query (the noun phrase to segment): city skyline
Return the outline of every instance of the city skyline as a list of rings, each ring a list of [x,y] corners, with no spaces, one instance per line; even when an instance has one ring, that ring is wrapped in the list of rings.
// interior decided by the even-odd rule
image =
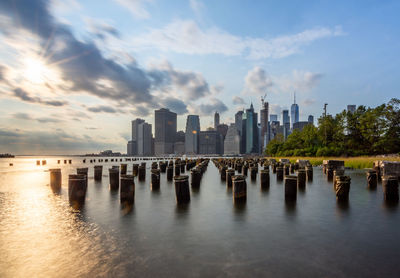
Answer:
[[[18,154],[82,154],[108,149],[126,153],[126,143],[131,137],[129,123],[138,117],[152,124],[152,134],[156,133],[153,111],[165,107],[177,113],[176,130],[185,130],[186,115],[200,115],[200,127],[214,127],[214,112],[219,111],[220,124],[235,123],[235,113],[253,103],[256,113],[260,113],[262,97],[267,93],[266,99],[269,103],[269,114],[276,114],[281,122],[282,110],[288,110],[290,119],[294,90],[299,107],[299,121],[304,122],[313,114],[315,124],[323,111],[324,103],[328,103],[328,114],[335,114],[345,109],[349,104],[375,106],[377,96],[380,102],[385,102],[398,95],[397,65],[400,60],[397,13],[400,3],[394,1],[358,3],[338,0],[333,4],[310,1],[298,3],[266,1],[249,4],[241,1],[176,1],[172,5],[159,0],[145,1],[106,0],[99,3],[69,0],[63,1],[16,1],[6,0],[0,2],[0,37],[3,43],[0,49],[0,106],[3,112],[0,118],[0,151]]]

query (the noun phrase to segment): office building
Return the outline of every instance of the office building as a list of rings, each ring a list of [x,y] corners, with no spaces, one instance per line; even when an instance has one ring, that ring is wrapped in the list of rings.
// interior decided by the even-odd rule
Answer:
[[[254,153],[259,153],[259,145],[258,143],[259,135],[257,123],[258,119],[258,114],[254,112],[254,108],[252,104],[252,102],[250,108],[246,110],[245,114],[243,116],[243,121],[245,121],[245,132],[242,134],[246,136],[245,141],[246,139],[245,146],[246,146],[245,151],[247,154]]]
[[[262,99],[262,108],[260,111],[260,143],[261,153],[265,149],[269,141],[269,134],[268,130],[269,124],[268,116],[269,112],[269,103],[264,101],[264,99]]]
[[[199,139],[200,125],[199,116],[197,115],[189,115],[188,114],[186,123],[185,142],[185,153],[188,154],[197,154],[199,151]]]
[[[137,155],[142,156],[149,156],[153,155],[152,150],[152,125],[145,122],[143,122],[138,125],[137,136]]]
[[[311,124],[309,121],[301,121],[294,123],[293,130],[297,130],[302,131],[304,127]]]
[[[308,118],[308,122],[313,125],[314,125],[314,116],[313,115],[309,115]]]
[[[294,92],[294,102],[291,106],[291,123],[290,127],[293,128],[293,124],[299,121],[299,107],[297,103],[296,105],[296,96]]]
[[[216,111],[214,115],[214,129],[217,130],[217,127],[220,123],[220,116],[218,112]]]
[[[277,121],[278,121],[278,115],[276,114],[270,114],[269,117],[270,122]]]
[[[356,105],[347,105],[347,111],[351,113],[354,113],[356,110]]]
[[[165,108],[160,109],[155,111],[155,155],[173,154],[174,152],[173,148],[174,146],[177,130],[177,114]]]
[[[223,137],[224,140],[225,138],[225,137],[227,133],[228,129],[228,125],[224,124],[219,124],[216,129]]]
[[[228,129],[224,142],[224,154],[227,155],[236,155],[240,154],[240,134],[238,130],[237,129],[235,124],[231,124]]]
[[[215,130],[208,130],[206,131],[200,131],[199,136],[199,154],[219,154],[217,155],[223,154],[223,142],[222,135],[218,132]]]
[[[287,110],[282,110],[282,119],[283,133],[284,139],[286,139],[290,133],[290,120],[289,111]]]

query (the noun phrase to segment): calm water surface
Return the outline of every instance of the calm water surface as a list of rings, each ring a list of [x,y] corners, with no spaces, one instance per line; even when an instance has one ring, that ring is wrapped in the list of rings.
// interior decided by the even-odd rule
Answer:
[[[119,193],[110,192],[108,186],[108,168],[119,163],[103,163],[103,181],[98,183],[93,180],[93,164],[82,164],[82,158],[73,157],[71,165],[56,165],[58,157],[42,158],[47,160],[47,166],[36,166],[36,158],[18,157],[13,159],[0,159],[0,277],[119,277],[125,276],[148,277],[234,276],[239,277],[269,276],[278,277],[400,277],[400,217],[397,205],[387,205],[383,200],[381,185],[376,191],[367,191],[364,171],[346,171],[351,177],[350,203],[346,206],[337,204],[331,183],[326,181],[320,168],[314,168],[314,182],[308,183],[305,192],[298,192],[296,206],[286,206],[284,200],[284,185],[276,182],[275,175],[271,174],[271,185],[269,191],[260,191],[259,176],[256,182],[247,181],[247,202],[245,206],[237,207],[233,205],[231,193],[219,179],[218,171],[211,161],[201,183],[199,192],[191,191],[191,203],[185,207],[178,207],[175,202],[173,183],[166,181],[166,174],[161,174],[161,188],[159,192],[150,191],[150,166],[151,162],[147,161],[146,182],[135,181],[136,187],[135,203],[131,211],[122,210],[119,200]],[[69,205],[67,193],[68,174],[76,173],[76,167],[89,167],[89,179],[86,203],[80,212],[73,211]],[[61,166],[63,181],[61,195],[54,195],[49,186],[49,173],[45,170]],[[129,174],[133,162],[127,162]]]

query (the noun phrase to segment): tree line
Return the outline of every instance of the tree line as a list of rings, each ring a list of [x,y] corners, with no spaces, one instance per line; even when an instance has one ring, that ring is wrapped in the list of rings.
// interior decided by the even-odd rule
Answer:
[[[283,141],[283,135],[280,134],[270,141],[265,150],[265,153],[270,156],[358,156],[365,155],[396,154],[400,154],[400,100],[396,98],[392,98],[387,104],[383,104],[373,108],[363,106],[359,106],[354,113],[345,110],[335,116],[330,115],[322,116],[318,119],[318,126],[308,125],[301,131],[295,130]]]

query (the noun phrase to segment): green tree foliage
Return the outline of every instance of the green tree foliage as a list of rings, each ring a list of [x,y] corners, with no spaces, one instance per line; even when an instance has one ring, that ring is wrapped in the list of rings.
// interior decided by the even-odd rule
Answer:
[[[311,125],[307,125],[302,131],[294,130],[285,141],[281,135],[270,141],[265,151],[267,155],[274,156],[347,156],[370,155],[396,153],[400,152],[400,99],[392,99],[389,103],[378,106],[374,108],[360,106],[352,113],[345,110],[335,116],[329,115],[318,118],[318,127]]]

